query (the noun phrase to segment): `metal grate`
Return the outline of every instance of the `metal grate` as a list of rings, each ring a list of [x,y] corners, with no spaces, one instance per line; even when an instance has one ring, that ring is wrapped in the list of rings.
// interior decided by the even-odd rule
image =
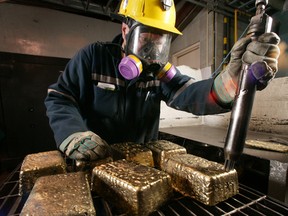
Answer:
[[[189,215],[193,216],[198,215],[204,216],[227,215],[261,215],[284,216],[288,215],[288,206],[244,185],[240,184],[239,194],[232,197],[227,200],[220,203],[215,206],[207,206],[189,197],[184,197],[180,194],[175,194],[175,197],[166,204],[150,215],[152,216],[163,216],[167,215],[172,216],[185,216]],[[19,215],[29,195],[23,196],[18,195],[19,178],[20,164],[10,175],[4,183],[0,187],[0,216],[15,216]],[[110,216],[117,215],[111,206],[100,197],[96,195],[92,194],[94,204],[97,212],[97,216]]]
[[[178,216],[179,215],[199,215],[203,216],[226,215],[278,215],[276,216],[284,215],[288,215],[288,206],[281,204],[274,200],[259,192],[240,184],[240,189],[238,194],[227,200],[220,203],[215,206],[207,206],[188,197],[182,197],[173,200],[168,204],[159,209],[157,212],[153,213],[153,216],[160,215]]]

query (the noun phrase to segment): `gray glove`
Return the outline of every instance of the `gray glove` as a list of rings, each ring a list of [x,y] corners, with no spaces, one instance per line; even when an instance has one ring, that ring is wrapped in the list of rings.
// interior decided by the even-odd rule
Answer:
[[[87,132],[81,132],[75,133],[71,135],[62,142],[59,148],[62,152],[66,154],[69,158],[77,160],[87,161],[91,161],[105,158],[109,156],[110,154],[110,146],[102,139],[97,135],[94,133],[90,131],[85,131]]]
[[[278,69],[278,62],[277,60],[280,54],[280,50],[278,46],[280,39],[278,35],[274,33],[264,33],[255,41],[251,41],[249,37],[243,38],[236,42],[231,51],[230,61],[226,68],[215,78],[213,89],[215,93],[217,98],[221,103],[228,104],[232,102],[234,98],[238,83],[239,77],[240,72],[242,67],[242,63],[249,65],[257,61],[266,63],[266,70],[261,71],[261,73],[257,73],[257,71],[253,71],[253,74],[257,81],[257,90],[261,90],[265,88],[274,76]]]

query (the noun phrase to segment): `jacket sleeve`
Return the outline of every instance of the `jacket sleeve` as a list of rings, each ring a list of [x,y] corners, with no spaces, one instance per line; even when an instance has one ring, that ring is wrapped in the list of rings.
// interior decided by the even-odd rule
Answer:
[[[213,87],[214,79],[212,78],[204,80],[198,81],[197,82],[192,78],[181,74],[178,70],[176,76],[167,84],[162,86],[164,96],[166,104],[171,107],[176,109],[192,113],[196,115],[205,115],[222,113],[230,111],[230,109],[225,108],[218,103],[214,96],[212,88]]]
[[[91,64],[89,60],[90,52],[90,48],[86,47],[78,52],[68,63],[65,68],[64,72],[60,75],[57,82],[49,87],[47,96],[45,100],[45,105],[47,110],[47,114],[49,121],[50,126],[54,133],[54,137],[58,148],[62,141],[70,135],[76,132],[83,132],[88,130],[80,110],[81,110],[80,103],[81,105],[81,100],[85,100],[82,95],[84,91],[90,91],[83,88],[89,88],[89,82],[91,82],[91,75],[89,76],[91,69]]]

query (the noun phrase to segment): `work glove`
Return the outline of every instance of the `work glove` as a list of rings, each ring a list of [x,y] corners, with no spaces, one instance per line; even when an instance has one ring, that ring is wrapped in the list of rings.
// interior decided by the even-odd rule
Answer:
[[[90,131],[85,131],[87,132],[78,132],[71,135],[62,142],[59,148],[62,152],[66,154],[69,158],[77,160],[86,161],[92,161],[105,158],[109,156],[110,154],[110,146],[102,139],[97,135],[94,133]]]
[[[274,77],[278,69],[278,58],[280,54],[280,50],[278,46],[280,39],[278,35],[272,32],[270,33],[265,33],[258,37],[256,41],[251,41],[251,37],[246,37],[241,39],[235,43],[231,51],[231,55],[229,63],[225,69],[215,78],[213,88],[214,94],[219,102],[223,104],[231,104],[235,96],[236,90],[238,85],[240,72],[243,64],[251,65],[252,63],[259,62],[263,65],[264,63],[266,69],[262,70],[252,70],[253,75],[257,81],[256,85],[258,90],[264,89]]]

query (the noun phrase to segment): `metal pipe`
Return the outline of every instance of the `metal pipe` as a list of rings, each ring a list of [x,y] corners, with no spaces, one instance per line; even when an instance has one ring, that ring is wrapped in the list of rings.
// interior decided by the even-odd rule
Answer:
[[[228,34],[229,36],[228,31],[229,33],[228,24],[228,19],[229,18],[225,17],[223,19],[223,59],[226,59],[228,52]],[[223,65],[223,66],[222,70],[223,68],[224,70],[227,65],[227,60],[226,60]]]
[[[228,3],[229,5],[233,5],[235,3],[239,1],[240,0],[233,0],[233,1]]]
[[[247,2],[238,7],[238,9],[240,9],[248,5],[253,3],[254,1],[255,0],[251,0]]]
[[[216,12],[226,16],[233,17],[233,9],[229,7],[222,8],[225,9],[223,10],[218,10],[220,9],[214,8],[212,8],[208,6],[208,2],[206,0],[206,3],[204,3],[194,0],[186,0],[186,1],[202,7],[205,8],[211,9],[212,10]],[[226,10],[227,11],[223,11],[225,10]]]
[[[238,39],[238,11],[236,8],[234,11],[234,43],[236,43]]]

